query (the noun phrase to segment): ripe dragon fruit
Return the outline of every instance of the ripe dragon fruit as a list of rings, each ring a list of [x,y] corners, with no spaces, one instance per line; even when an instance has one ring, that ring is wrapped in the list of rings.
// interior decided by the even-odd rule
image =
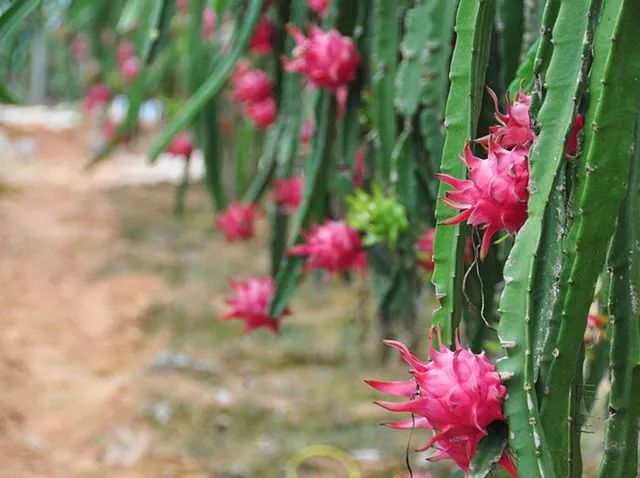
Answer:
[[[283,212],[290,215],[296,211],[300,204],[302,196],[302,190],[304,181],[302,176],[294,176],[287,179],[276,179],[274,182],[273,198],[275,202],[280,204]]]
[[[129,58],[120,64],[120,73],[125,83],[131,83],[138,76],[139,70],[139,64],[138,60],[135,56]]]
[[[375,402],[381,407],[394,412],[413,413],[413,418],[387,424],[392,428],[400,429],[423,428],[434,430],[435,434],[419,451],[433,447],[438,451],[429,459],[435,461],[447,458],[452,459],[469,477],[469,467],[480,441],[487,433],[487,427],[495,421],[505,421],[502,406],[506,391],[493,365],[483,354],[477,355],[467,349],[463,349],[457,341],[455,353],[443,346],[436,351],[431,344],[429,352],[432,361],[424,363],[411,354],[405,345],[396,341],[385,341],[386,344],[399,350],[402,357],[411,367],[412,380],[395,382],[366,381],[370,386],[380,392],[406,398],[408,402]],[[499,461],[513,476],[518,476],[506,451]]]
[[[296,27],[289,25],[288,30],[295,40],[296,46],[293,51],[293,60],[283,59],[284,68],[288,71],[305,75],[311,86],[326,88],[335,93],[339,108],[340,116],[343,112],[348,93],[347,85],[355,80],[357,71],[361,62],[360,57],[351,38],[343,35],[336,30],[332,29],[325,32],[317,26],[313,25],[309,26],[309,36],[307,37]]]
[[[584,337],[584,343],[586,347],[593,347],[607,338],[606,329],[608,322],[608,317],[597,313],[598,311],[597,303],[595,302],[591,305],[588,317]]]
[[[123,42],[118,45],[116,55],[118,64],[121,65],[126,61],[131,58],[135,57],[136,53],[135,52],[135,48],[133,44],[129,42]]]
[[[328,10],[329,4],[329,0],[307,0],[307,4],[309,9],[313,11],[323,19],[326,15]]]
[[[274,123],[277,113],[277,105],[275,100],[272,95],[272,90],[268,75],[262,70],[251,68],[248,63],[244,62],[239,64],[231,78],[231,82],[233,89],[231,96],[233,100],[244,103],[243,112],[255,125],[261,128],[265,128]]]
[[[217,25],[217,14],[215,10],[209,7],[203,10],[202,15],[202,33],[203,37],[207,39],[211,39],[215,33]]]
[[[231,96],[231,100],[242,102],[257,102],[272,96],[272,87],[268,76],[265,71],[251,68],[248,63],[242,61],[237,67],[234,73],[231,77],[231,83],[233,90]]]
[[[366,254],[362,247],[362,243],[359,233],[342,221],[327,221],[322,225],[313,227],[311,233],[305,235],[306,243],[290,248],[287,254],[291,256],[307,257],[306,270],[317,269],[323,269],[330,272],[339,273],[366,268]]]
[[[111,91],[106,85],[102,84],[96,84],[91,86],[84,99],[84,107],[87,112],[91,113],[100,107],[106,105],[109,101],[111,97]]]
[[[533,133],[531,128],[529,111],[531,100],[523,91],[518,92],[515,102],[511,103],[510,99],[507,95],[507,114],[503,114],[499,110],[498,100],[494,92],[488,88],[488,91],[494,102],[496,115],[499,125],[494,125],[489,128],[490,135],[477,141],[482,144],[487,144],[490,138],[506,148],[510,148],[518,146],[528,147],[533,139]]]
[[[250,42],[250,46],[249,47],[251,52],[259,56],[265,56],[272,52],[273,28],[268,19],[263,17],[260,20],[256,27]]]
[[[514,235],[520,229],[527,219],[527,206],[529,194],[527,187],[529,179],[527,149],[516,147],[510,150],[503,147],[490,138],[488,139],[488,159],[479,158],[472,153],[469,143],[465,147],[463,160],[469,171],[469,180],[460,179],[444,174],[436,174],[441,181],[453,187],[454,191],[448,191],[442,200],[450,207],[461,210],[461,213],[444,222],[444,224],[454,224],[466,221],[473,226],[481,226],[485,228],[481,249],[481,258],[486,257],[493,234],[503,229]]]
[[[258,216],[258,212],[254,204],[246,205],[239,203],[234,203],[229,205],[226,209],[219,213],[216,222],[216,227],[222,231],[227,241],[232,242],[239,240],[246,240],[255,236],[255,222]]]
[[[167,152],[172,155],[182,157],[187,160],[191,158],[194,148],[193,142],[191,136],[188,132],[182,132],[176,135],[168,147]]]
[[[277,105],[275,99],[271,97],[255,102],[246,104],[243,110],[244,114],[254,123],[254,125],[260,128],[267,128],[275,122],[277,114]]]
[[[584,126],[584,118],[582,114],[578,113],[575,118],[569,137],[566,148],[566,157],[570,158],[574,157],[578,151],[578,137]]]
[[[245,321],[245,327],[242,333],[248,333],[258,328],[265,327],[277,333],[279,329],[280,319],[285,316],[289,315],[288,309],[279,317],[273,319],[269,317],[268,310],[274,291],[274,280],[270,278],[263,278],[251,277],[246,280],[241,282],[231,281],[230,286],[233,290],[235,294],[232,299],[227,300],[227,303],[233,310],[220,319],[224,320],[237,319]]]

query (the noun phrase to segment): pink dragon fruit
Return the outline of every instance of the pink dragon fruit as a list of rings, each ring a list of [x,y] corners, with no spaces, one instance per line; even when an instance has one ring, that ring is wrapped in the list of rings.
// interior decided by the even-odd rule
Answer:
[[[267,73],[261,70],[252,68],[245,62],[239,64],[231,78],[231,84],[233,88],[231,98],[236,101],[252,103],[261,101],[272,96],[272,90],[270,81]]]
[[[328,10],[329,4],[329,0],[307,0],[307,4],[309,9],[313,11],[323,19],[326,15]]]
[[[353,184],[355,188],[359,189],[363,188],[365,178],[367,174],[366,167],[366,162],[365,158],[366,154],[366,147],[361,145],[356,150],[354,161],[354,165],[352,175]]]
[[[116,52],[118,64],[121,65],[129,59],[136,56],[135,48],[133,44],[129,42],[123,42],[118,45],[117,52]]]
[[[339,107],[340,115],[344,110],[348,93],[347,85],[355,80],[361,59],[351,38],[343,35],[336,30],[332,29],[326,32],[314,25],[309,26],[309,36],[307,37],[294,26],[289,25],[288,30],[295,40],[296,46],[293,51],[293,60],[284,59],[283,63],[286,71],[303,74],[312,86],[326,88],[335,93]]]
[[[307,257],[306,270],[317,269],[323,269],[335,273],[340,273],[352,270],[360,270],[366,268],[366,254],[362,247],[361,237],[357,231],[342,221],[328,221],[320,226],[314,226],[310,234],[306,234],[306,243],[289,249],[288,256],[294,256]]]
[[[91,113],[101,106],[106,105],[109,101],[111,97],[111,91],[106,85],[102,84],[96,84],[91,86],[84,99],[84,107],[87,112]]]
[[[578,135],[582,130],[584,126],[584,118],[582,114],[578,113],[575,118],[569,137],[566,148],[566,155],[569,159],[575,156],[578,150]]]
[[[531,100],[529,96],[525,95],[522,91],[518,92],[515,102],[511,103],[509,96],[507,96],[507,114],[503,114],[499,110],[498,100],[494,92],[488,88],[489,93],[493,99],[496,111],[496,118],[500,124],[489,127],[490,135],[478,140],[481,144],[488,144],[490,138],[501,145],[506,148],[510,148],[518,146],[524,147],[528,147],[533,139],[533,133],[531,129],[529,111]]]
[[[265,56],[272,52],[273,27],[266,17],[262,17],[256,27],[250,42],[250,51],[259,56]]]
[[[254,123],[254,125],[260,128],[267,128],[275,122],[277,114],[277,105],[275,99],[268,97],[264,99],[256,102],[246,104],[243,110],[245,115]]]
[[[223,232],[227,241],[232,242],[239,240],[246,240],[255,236],[255,222],[258,216],[258,212],[254,204],[246,205],[239,203],[234,203],[229,205],[226,209],[219,213],[216,222],[216,227]]]
[[[207,39],[211,39],[216,31],[217,21],[217,14],[215,10],[209,7],[208,7],[203,10],[202,15],[202,33],[203,37]]]
[[[481,226],[485,228],[481,249],[481,258],[486,257],[493,234],[503,229],[514,235],[520,229],[527,219],[528,187],[528,150],[521,148],[505,149],[490,138],[488,145],[488,158],[484,159],[474,156],[468,143],[465,147],[463,160],[469,171],[469,180],[460,179],[444,174],[436,174],[441,181],[453,187],[454,191],[448,191],[442,200],[451,207],[463,212],[444,222],[444,224],[454,224],[466,221],[473,226]]]
[[[608,322],[608,317],[597,313],[597,307],[595,303],[591,307],[587,320],[587,324],[584,336],[584,343],[586,347],[591,347],[606,339],[606,329]]]
[[[176,10],[182,13],[186,13],[188,11],[189,5],[189,0],[176,0]]]
[[[314,132],[315,126],[313,119],[307,117],[303,123],[301,129],[300,135],[300,139],[301,143],[306,144],[310,143]]]
[[[242,282],[231,281],[230,286],[236,295],[231,299],[227,300],[227,304],[232,307],[232,311],[222,317],[222,320],[237,319],[245,321],[245,327],[242,333],[248,333],[258,328],[263,327],[267,328],[277,333],[279,328],[280,320],[283,316],[290,315],[288,309],[279,317],[273,319],[269,317],[268,312],[269,306],[273,296],[274,290],[274,281],[270,278],[261,278],[251,277]]]
[[[273,198],[275,202],[280,204],[283,212],[290,215],[296,211],[300,204],[302,196],[302,190],[304,181],[302,176],[294,176],[287,179],[276,179],[274,182]]]
[[[194,148],[193,142],[191,136],[188,132],[182,132],[176,135],[168,147],[167,152],[172,155],[182,157],[186,160],[190,159],[193,152]]]
[[[385,341],[386,344],[399,350],[402,357],[411,367],[412,380],[397,382],[366,381],[369,385],[380,392],[406,398],[408,402],[375,402],[387,410],[414,414],[411,419],[390,423],[390,427],[398,429],[425,428],[434,430],[435,434],[419,451],[434,447],[437,451],[430,459],[435,461],[447,458],[452,459],[469,477],[469,467],[480,441],[487,433],[486,428],[495,421],[503,421],[502,405],[507,392],[493,366],[483,354],[477,355],[467,349],[463,349],[457,341],[455,353],[441,345],[440,350],[435,350],[431,344],[429,352],[432,361],[424,363],[411,354],[405,345],[396,341]],[[513,476],[517,476],[511,459],[505,451],[500,462]]]
[[[135,80],[138,75],[139,71],[139,64],[138,60],[135,56],[129,58],[120,64],[120,73],[125,83],[130,83]]]
[[[74,37],[71,43],[71,51],[74,58],[76,62],[81,63],[87,60],[89,56],[89,43],[85,35],[79,34]]]

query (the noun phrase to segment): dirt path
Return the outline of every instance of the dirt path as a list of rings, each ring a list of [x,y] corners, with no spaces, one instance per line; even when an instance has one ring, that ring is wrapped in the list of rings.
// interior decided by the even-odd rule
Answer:
[[[38,147],[34,158],[2,161],[5,167],[0,168],[0,181],[5,189],[0,196],[0,402],[0,460],[3,476],[20,478],[35,477],[69,477],[100,468],[105,462],[125,463],[146,446],[143,428],[124,438],[118,434],[118,423],[131,423],[136,402],[136,375],[143,364],[148,363],[159,347],[140,331],[139,318],[164,286],[156,275],[128,274],[96,279],[96,271],[108,264],[118,247],[119,231],[114,212],[104,192],[100,175],[88,176],[80,171],[87,157],[87,131],[77,130],[54,132],[20,130],[11,132],[10,136],[26,134],[35,138]],[[123,442],[121,457],[108,443],[110,435]]]

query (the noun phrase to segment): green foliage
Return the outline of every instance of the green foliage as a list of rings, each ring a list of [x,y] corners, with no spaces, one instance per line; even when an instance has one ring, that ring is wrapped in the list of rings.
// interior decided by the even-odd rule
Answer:
[[[365,246],[371,246],[379,242],[384,242],[393,247],[396,243],[400,234],[407,230],[408,224],[405,208],[393,197],[384,195],[379,187],[375,187],[371,195],[360,189],[356,191],[346,198],[349,210],[346,221],[351,226],[364,234],[363,242]]]

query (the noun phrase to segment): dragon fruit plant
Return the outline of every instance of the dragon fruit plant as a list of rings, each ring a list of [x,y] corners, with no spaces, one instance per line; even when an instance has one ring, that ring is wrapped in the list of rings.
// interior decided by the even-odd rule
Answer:
[[[79,51],[85,63],[96,57],[119,74],[114,78],[96,74],[86,101],[87,109],[99,108],[112,95],[125,91],[130,101],[126,120],[112,131],[113,143],[132,131],[141,101],[154,93],[176,98],[179,105],[149,155],[153,162],[183,132],[190,132],[193,146],[202,150],[206,171],[204,184],[211,196],[218,230],[229,241],[246,240],[256,235],[256,222],[266,210],[271,250],[271,278],[233,282],[230,317],[246,321],[246,331],[262,326],[277,331],[296,287],[312,268],[335,274],[356,273],[372,279],[381,333],[409,362],[412,378],[405,382],[369,382],[378,392],[402,397],[405,402],[380,402],[388,410],[407,413],[409,421],[392,422],[392,428],[427,428],[435,433],[424,447],[434,449],[433,459],[448,459],[468,476],[484,477],[500,466],[513,476],[532,478],[582,477],[581,438],[583,419],[595,402],[585,391],[609,380],[605,440],[599,478],[637,476],[640,396],[640,215],[640,63],[637,59],[640,17],[637,0],[411,0],[184,1],[152,1],[154,12],[136,12],[134,0],[128,0],[111,24],[89,24],[68,34],[89,40]],[[409,353],[428,337],[430,360],[424,361]],[[101,43],[96,32],[113,31],[111,43]],[[424,296],[439,304],[434,311]]]

